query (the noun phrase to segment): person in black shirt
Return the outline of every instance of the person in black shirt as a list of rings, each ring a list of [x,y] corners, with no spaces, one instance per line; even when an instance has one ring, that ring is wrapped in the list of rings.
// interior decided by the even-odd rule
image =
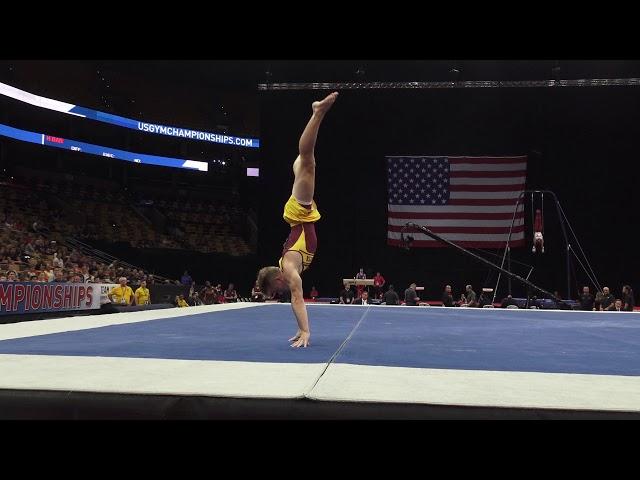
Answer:
[[[453,307],[454,305],[452,294],[452,288],[450,285],[446,285],[442,297],[442,303],[444,307]]]
[[[485,305],[489,305],[493,306],[492,298],[492,294],[493,290],[489,288],[483,288],[483,290],[480,296],[478,303],[478,307],[483,308]]]
[[[615,301],[615,297],[611,294],[609,288],[607,287],[603,287],[602,295],[601,296],[599,305],[596,305],[596,310],[605,310]]]
[[[343,290],[340,293],[340,303],[343,304],[351,304],[353,303],[354,295],[350,288],[350,286],[345,286]]]
[[[384,295],[384,301],[386,305],[399,305],[399,298],[398,294],[394,291],[394,286],[390,285],[388,290]]]
[[[417,306],[418,304],[417,302],[420,300],[416,293],[416,285],[417,284],[413,283],[405,290],[405,305],[410,306]]]
[[[629,285],[624,285],[622,290],[623,296],[623,311],[633,311],[635,306],[635,302],[634,295],[633,291]]]
[[[590,293],[588,286],[583,286],[583,292],[579,298],[580,310],[591,311],[594,307],[594,297]]]
[[[509,295],[502,300],[501,304],[501,308],[506,308],[510,306],[511,305],[515,305],[517,306],[515,301],[513,300],[512,295],[509,294]]]

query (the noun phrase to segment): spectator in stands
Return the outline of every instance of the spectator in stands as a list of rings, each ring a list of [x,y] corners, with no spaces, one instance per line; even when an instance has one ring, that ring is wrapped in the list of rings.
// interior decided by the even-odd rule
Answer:
[[[194,282],[193,281],[191,277],[188,273],[189,272],[185,270],[185,271],[180,281],[182,285],[190,285]]]
[[[602,291],[597,291],[594,298],[594,304],[593,311],[597,311],[601,310],[601,306],[602,300],[604,295]]]
[[[411,283],[409,287],[405,290],[405,305],[410,306],[417,306],[420,299],[417,295],[416,290],[416,285],[415,283]]]
[[[386,305],[399,305],[399,297],[397,293],[395,292],[394,287],[393,285],[389,285],[387,292],[385,292],[383,296],[384,302]]]
[[[501,308],[506,308],[513,305],[515,306],[516,304],[517,303],[513,300],[512,295],[509,294],[509,295],[502,300],[501,304]]]
[[[142,280],[139,286],[136,290],[134,296],[136,305],[148,305],[150,302],[150,297],[149,290],[147,287],[146,281]]]
[[[64,263],[63,259],[58,257],[58,252],[55,252],[53,255],[52,263],[54,267],[63,268],[64,268]]]
[[[229,283],[228,288],[225,290],[224,295],[224,299],[226,303],[230,303],[237,302],[237,300],[238,296],[233,283]]]
[[[319,294],[315,286],[312,286],[311,293],[310,291],[310,296],[314,301],[319,295]]]
[[[623,301],[620,299],[616,299],[616,300],[604,310],[609,311],[624,311],[623,305]]]
[[[343,290],[340,293],[340,299],[339,303],[342,304],[353,304],[354,294],[351,289],[349,285],[345,285]]]
[[[264,293],[263,293],[258,285],[257,280],[251,292],[251,301],[254,302],[264,302],[265,298]]]
[[[197,291],[191,291],[188,303],[192,306],[197,306],[204,305],[204,304]]]
[[[446,285],[442,297],[442,303],[444,307],[453,307],[454,303],[452,295],[452,288],[450,285]]]
[[[47,264],[46,268],[43,273],[45,274],[47,283],[48,282],[53,282],[55,279],[55,273],[53,268],[51,264]]]
[[[370,303],[368,299],[368,293],[365,289],[365,291],[363,291],[361,297],[357,299],[352,303],[355,305],[369,305]]]
[[[202,297],[204,304],[209,305],[217,303],[217,295],[214,287],[212,286],[210,281],[206,281],[204,286],[200,293],[201,298]]]
[[[599,305],[597,305],[597,310],[606,310],[615,301],[615,297],[610,293],[609,287],[603,287],[602,294],[600,300]]]
[[[91,275],[89,271],[89,266],[85,263],[81,268],[81,270],[80,275],[83,283],[87,283],[91,280]]]
[[[54,282],[62,283],[67,282],[67,280],[63,275],[63,274],[62,270],[58,269],[55,272],[55,277]]]
[[[633,291],[629,285],[624,285],[622,290],[623,296],[623,311],[633,311],[635,306],[635,299]]]
[[[378,298],[382,298],[383,290],[383,288],[386,282],[384,278],[381,274],[380,272],[377,272],[373,279],[374,281],[374,295]]]
[[[40,272],[37,277],[37,279],[36,281],[40,283],[44,283],[48,282],[48,278],[45,272]]]
[[[119,285],[112,288],[108,295],[109,301],[110,299],[112,303],[127,306],[132,304],[134,293],[131,287],[127,286],[127,281],[126,277],[119,277]]]
[[[217,297],[217,302],[220,303],[224,303],[224,291],[222,287],[221,283],[218,283],[215,288],[215,290]]]
[[[71,282],[74,283],[84,283],[81,280],[80,276],[76,274],[73,274]]]
[[[478,307],[483,308],[487,305],[489,305],[493,306],[492,297],[493,289],[487,288],[483,288],[478,303]]]
[[[467,307],[478,307],[477,296],[475,292],[472,288],[472,285],[466,285],[466,294],[464,298],[465,298]]]
[[[6,281],[9,282],[16,282],[17,280],[17,274],[14,270],[10,270],[7,272],[7,276]]]
[[[590,290],[588,286],[584,286],[581,294],[578,300],[580,306],[580,310],[591,311],[594,309],[594,298],[592,294],[591,296]]]
[[[184,296],[185,295],[181,294],[176,297],[176,301],[177,307],[184,308],[184,307],[188,307],[189,305],[184,298]]]

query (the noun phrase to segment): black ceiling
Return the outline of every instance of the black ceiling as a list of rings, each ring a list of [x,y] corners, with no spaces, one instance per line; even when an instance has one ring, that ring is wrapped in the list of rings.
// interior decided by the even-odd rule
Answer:
[[[567,79],[588,78],[615,78],[640,77],[640,61],[614,60],[392,60],[261,60],[125,60],[95,61],[96,66],[116,70],[122,70],[144,76],[162,77],[168,80],[194,83],[217,88],[242,89],[254,89],[258,83],[271,82],[393,81],[446,81],[456,74],[458,80],[541,80],[555,78]]]

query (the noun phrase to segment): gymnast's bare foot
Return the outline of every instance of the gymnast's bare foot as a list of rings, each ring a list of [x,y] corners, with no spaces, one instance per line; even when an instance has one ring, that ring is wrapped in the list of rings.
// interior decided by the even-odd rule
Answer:
[[[338,92],[333,92],[326,97],[321,101],[317,101],[312,103],[313,114],[319,114],[321,115],[327,112],[335,101],[338,96]]]

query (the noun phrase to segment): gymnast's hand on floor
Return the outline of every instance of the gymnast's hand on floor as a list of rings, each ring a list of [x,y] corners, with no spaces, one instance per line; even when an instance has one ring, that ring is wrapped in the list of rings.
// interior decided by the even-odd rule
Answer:
[[[290,342],[294,342],[290,346],[296,348],[302,347],[306,348],[309,344],[310,332],[305,332],[299,329],[295,336],[289,339]]]

